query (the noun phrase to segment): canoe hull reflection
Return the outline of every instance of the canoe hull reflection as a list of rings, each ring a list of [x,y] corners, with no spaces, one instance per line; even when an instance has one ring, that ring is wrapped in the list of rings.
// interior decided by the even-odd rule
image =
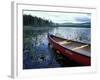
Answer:
[[[71,60],[72,60],[82,65],[86,66],[90,66],[91,64],[91,57],[90,46],[92,45],[88,44],[74,41],[61,38],[50,34],[48,34],[48,39],[50,46],[53,46],[51,47],[57,51],[57,53],[58,53],[70,59]]]

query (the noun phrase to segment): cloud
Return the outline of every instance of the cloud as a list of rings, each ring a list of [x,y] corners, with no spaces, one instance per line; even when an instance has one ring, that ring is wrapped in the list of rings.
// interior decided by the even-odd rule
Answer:
[[[67,13],[57,12],[51,12],[53,11],[49,12],[37,11],[24,11],[24,14],[29,14],[27,15],[31,14],[29,15],[40,17],[44,19],[50,20],[56,23],[77,23],[90,22],[90,14],[80,13],[69,13],[65,12]]]
[[[88,17],[78,17],[75,19],[77,22],[86,23],[90,23],[91,21],[92,20]]]

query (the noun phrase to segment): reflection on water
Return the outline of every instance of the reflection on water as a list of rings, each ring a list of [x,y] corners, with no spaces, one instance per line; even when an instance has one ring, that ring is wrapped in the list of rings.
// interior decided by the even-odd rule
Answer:
[[[60,36],[64,38],[69,39],[76,41],[80,41],[86,43],[90,43],[90,36],[91,38],[90,32],[90,28],[76,28],[70,27],[72,28],[68,27],[57,27],[59,28],[55,28],[53,31],[53,34]]]
[[[91,40],[90,35],[91,37],[90,32],[90,28],[79,28],[63,27],[59,27],[53,28],[47,27],[45,28],[35,27],[30,29],[28,28],[23,30],[23,68],[26,69],[44,68],[62,67],[67,66],[71,66],[75,64],[69,64],[69,62],[65,63],[65,61],[58,60],[59,57],[57,57],[55,51],[53,51],[53,50],[49,48],[48,43],[47,34],[50,33],[55,35],[58,36],[69,39],[83,42],[88,43],[90,43],[90,38]],[[65,58],[62,59],[65,60]]]

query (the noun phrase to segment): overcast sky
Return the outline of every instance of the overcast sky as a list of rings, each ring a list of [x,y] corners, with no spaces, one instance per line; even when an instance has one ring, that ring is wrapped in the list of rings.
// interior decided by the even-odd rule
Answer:
[[[50,12],[36,11],[23,11],[23,14],[35,16],[40,17],[44,19],[50,20],[56,23],[79,23],[90,22],[91,18],[91,14],[87,13],[69,13],[65,12],[67,13],[57,12]]]

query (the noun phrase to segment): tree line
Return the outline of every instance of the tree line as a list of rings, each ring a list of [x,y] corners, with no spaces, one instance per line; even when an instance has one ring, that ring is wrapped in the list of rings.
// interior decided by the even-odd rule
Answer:
[[[55,23],[50,20],[44,19],[36,16],[28,15],[23,15],[23,26],[27,26],[40,27],[81,27],[90,28],[91,27],[91,23],[79,23],[81,24],[77,23],[75,24],[73,23],[65,23],[61,24],[59,23]]]
[[[25,26],[29,25],[37,27],[35,26],[53,26],[55,24],[53,22],[49,20],[43,19],[42,18],[30,15],[23,15],[23,25]]]

